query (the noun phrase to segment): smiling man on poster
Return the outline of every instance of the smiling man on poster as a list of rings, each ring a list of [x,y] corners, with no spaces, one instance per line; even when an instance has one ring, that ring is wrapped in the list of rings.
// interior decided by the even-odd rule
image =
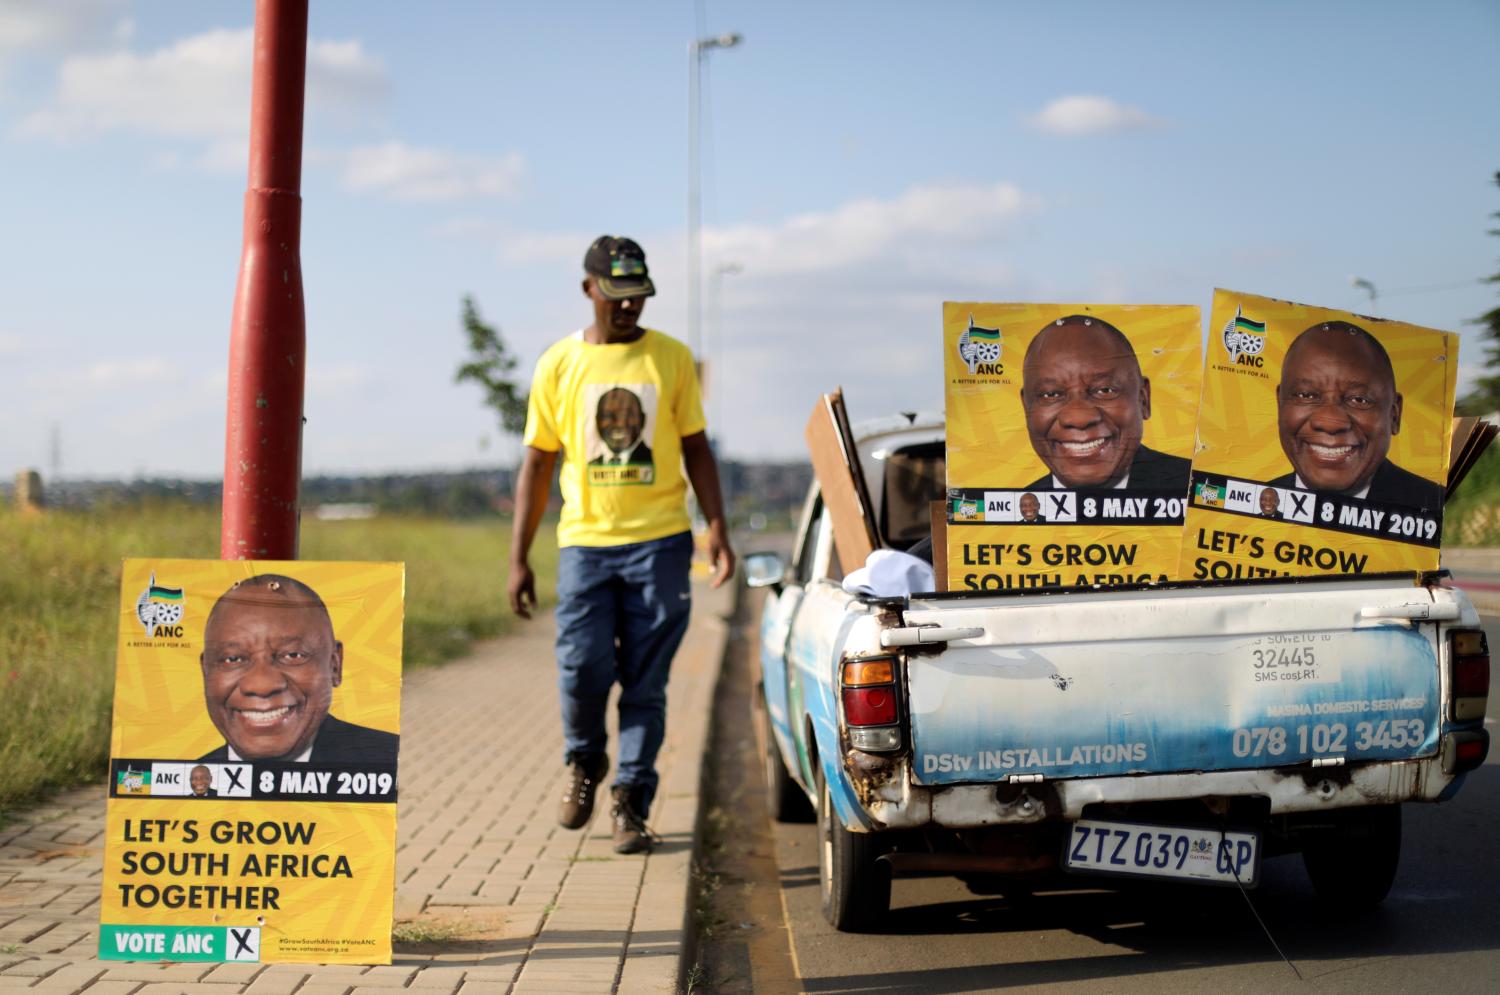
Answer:
[[[1368,331],[1348,321],[1331,321],[1314,324],[1299,334],[1288,350],[1276,394],[1281,445],[1294,471],[1269,482],[1275,487],[1288,487],[1428,509],[1441,507],[1444,488],[1402,468],[1387,459],[1392,437],[1400,432],[1403,403],[1388,352]]]
[[[1096,316],[1071,315],[1054,320],[1033,338],[1024,356],[1021,397],[1032,447],[1051,472],[1026,486],[1028,490],[1139,488],[1187,492],[1190,461],[1142,446],[1143,424],[1151,415],[1151,387],[1125,334]]]
[[[395,764],[399,741],[398,735],[345,722],[329,714],[334,690],[343,682],[344,644],[336,639],[326,606],[314,589],[291,577],[267,573],[246,579],[229,589],[215,602],[205,626],[203,651],[200,657],[207,713],[227,743],[198,759],[208,762],[251,760],[365,764]]]

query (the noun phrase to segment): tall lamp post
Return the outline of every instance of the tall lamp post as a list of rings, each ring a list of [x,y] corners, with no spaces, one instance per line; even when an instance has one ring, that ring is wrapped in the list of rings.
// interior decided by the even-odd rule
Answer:
[[[711,402],[713,409],[713,424],[716,428],[714,446],[723,467],[721,475],[721,487],[725,509],[732,516],[732,497],[733,475],[724,463],[726,456],[724,444],[725,432],[724,409],[724,396],[727,385],[723,315],[723,277],[743,273],[743,266],[736,262],[721,262],[711,271],[710,304],[715,357],[711,383],[712,387]]]
[[[1375,307],[1377,298],[1377,290],[1374,284],[1369,280],[1356,276],[1350,276],[1350,282],[1351,286],[1357,289],[1363,289],[1368,293],[1371,310],[1373,311]]]
[[[740,274],[744,267],[738,262],[723,262],[714,267],[710,275],[709,309],[710,309],[715,371],[713,375],[712,389],[714,412],[714,421],[721,444],[724,430],[722,414],[725,357],[725,339],[723,329],[723,277]],[[709,348],[705,345],[705,354]]]
[[[715,36],[695,38],[689,45],[689,190],[688,217],[688,280],[689,302],[688,310],[689,344],[692,355],[697,356],[700,350],[700,265],[701,185],[700,148],[701,112],[701,72],[709,50],[733,48],[742,42],[740,33],[731,32]]]

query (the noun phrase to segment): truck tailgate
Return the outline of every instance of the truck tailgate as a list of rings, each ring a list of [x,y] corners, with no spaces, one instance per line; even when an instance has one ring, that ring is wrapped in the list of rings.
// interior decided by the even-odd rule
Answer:
[[[1087,593],[1036,596],[913,600],[904,625],[983,628],[983,637],[953,642],[937,656],[912,655],[906,668],[916,780],[929,786],[1039,776],[1046,778],[1252,768],[1431,756],[1437,749],[1440,719],[1438,625],[1375,617],[1387,609],[1434,604],[1428,589],[1384,580]]]

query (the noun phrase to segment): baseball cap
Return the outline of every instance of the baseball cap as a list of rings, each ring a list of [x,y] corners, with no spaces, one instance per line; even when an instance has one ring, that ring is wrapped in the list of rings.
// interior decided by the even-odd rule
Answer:
[[[648,271],[644,250],[634,241],[628,238],[606,235],[595,240],[587,252],[584,261],[584,270],[594,277],[604,297],[611,300],[654,295],[655,290]]]

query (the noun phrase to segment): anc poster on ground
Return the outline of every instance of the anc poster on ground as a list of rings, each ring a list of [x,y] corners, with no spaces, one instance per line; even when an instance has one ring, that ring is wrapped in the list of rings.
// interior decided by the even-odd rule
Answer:
[[[947,431],[947,557],[949,590],[962,591],[1152,582],[1169,579],[1177,567],[1199,391],[1201,320],[1196,306],[946,303],[944,307],[944,358]]]
[[[1217,289],[1212,304],[1192,487],[1180,568],[1186,580],[1434,569],[1438,566],[1442,511],[1457,373],[1457,335],[1396,322]]]
[[[104,960],[390,963],[393,906],[404,574],[400,563],[270,562],[130,559],[123,566],[99,949]]]

